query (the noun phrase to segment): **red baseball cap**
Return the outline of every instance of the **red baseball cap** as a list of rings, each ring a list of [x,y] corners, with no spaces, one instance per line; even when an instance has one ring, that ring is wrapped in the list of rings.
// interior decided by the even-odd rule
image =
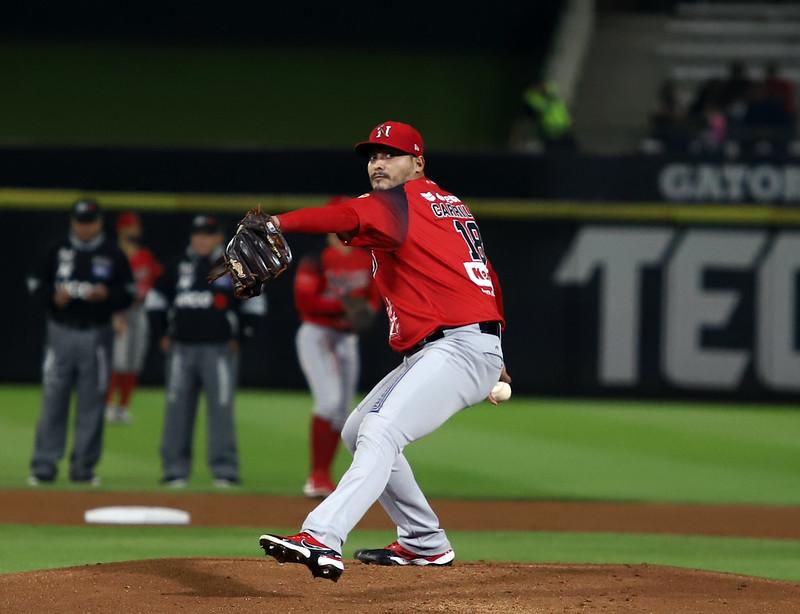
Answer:
[[[116,221],[116,226],[117,230],[141,225],[140,219],[138,215],[134,212],[123,212],[118,215]]]
[[[354,147],[355,152],[362,155],[368,155],[369,151],[376,146],[383,146],[392,148],[413,156],[422,156],[424,152],[423,140],[419,132],[410,124],[394,121],[385,121],[374,128],[371,132],[368,140],[357,143]]]

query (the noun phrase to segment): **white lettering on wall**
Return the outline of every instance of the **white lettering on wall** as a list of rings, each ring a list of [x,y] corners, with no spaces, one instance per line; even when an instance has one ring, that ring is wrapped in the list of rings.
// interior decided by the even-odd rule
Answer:
[[[741,298],[733,290],[709,289],[703,287],[703,276],[709,270],[749,270],[765,240],[765,233],[761,231],[725,231],[691,230],[684,234],[666,268],[664,279],[662,299],[663,305],[662,367],[665,375],[673,384],[688,388],[715,388],[730,389],[736,387],[750,358],[746,349],[704,348],[700,337],[704,329],[725,327]]]
[[[667,229],[655,229],[599,228],[589,227],[581,230],[555,273],[555,280],[561,284],[586,284],[597,271],[600,276],[600,319],[598,368],[600,382],[612,385],[634,385],[638,379],[638,343],[640,315],[641,274],[643,268],[659,263],[672,235],[672,231]]]
[[[766,202],[800,202],[800,166],[792,165],[759,164],[752,166],[741,164],[698,164],[672,163],[664,166],[659,173],[658,184],[661,195],[668,200],[677,201],[739,202],[743,201]]]
[[[800,232],[788,232],[778,235],[758,272],[756,289],[757,293],[756,314],[757,325],[756,340],[758,357],[757,370],[759,377],[766,386],[779,390],[792,391],[800,388],[800,355],[795,348],[797,333],[795,310],[797,305],[796,289],[800,267]]]
[[[585,226],[577,234],[554,273],[554,282],[560,285],[588,285],[597,276],[598,299],[597,380],[603,385],[634,386],[640,383],[639,367],[641,360],[640,326],[642,315],[642,277],[647,268],[660,267],[662,275],[659,347],[661,376],[675,387],[689,389],[734,390],[741,384],[750,364],[755,365],[755,374],[766,388],[787,392],[800,392],[800,349],[798,345],[798,288],[800,284],[800,231],[784,231],[773,235],[761,230],[716,230],[694,229],[682,231],[665,228]],[[720,331],[723,335],[731,324],[731,318],[742,298],[740,291],[733,288],[708,288],[703,281],[709,271],[731,271],[753,276],[756,294],[754,311],[748,324],[754,340],[751,347],[714,347],[702,338],[705,331]]]

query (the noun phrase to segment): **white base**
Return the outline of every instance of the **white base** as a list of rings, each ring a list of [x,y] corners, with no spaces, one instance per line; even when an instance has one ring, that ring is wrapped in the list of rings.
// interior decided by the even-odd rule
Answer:
[[[186,511],[172,508],[139,506],[111,506],[87,510],[84,515],[85,522],[92,524],[154,525],[186,525],[190,523],[190,514]]]

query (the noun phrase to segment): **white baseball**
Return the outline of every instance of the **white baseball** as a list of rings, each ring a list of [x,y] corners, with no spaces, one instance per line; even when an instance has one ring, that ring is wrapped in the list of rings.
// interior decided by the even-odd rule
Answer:
[[[500,381],[493,388],[491,392],[492,398],[499,402],[507,401],[512,395],[512,391],[511,387],[508,383]]]

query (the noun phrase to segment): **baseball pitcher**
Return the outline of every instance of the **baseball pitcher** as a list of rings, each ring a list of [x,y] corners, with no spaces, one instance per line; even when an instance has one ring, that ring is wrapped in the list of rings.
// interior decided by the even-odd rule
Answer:
[[[260,542],[266,553],[280,561],[305,564],[313,575],[337,581],[345,569],[340,552],[347,536],[377,499],[397,526],[397,540],[384,548],[357,551],[356,556],[361,562],[388,565],[449,565],[455,557],[448,538],[421,490],[404,455],[404,447],[434,431],[457,412],[485,398],[496,401],[491,392],[499,380],[511,381],[505,371],[501,339],[504,317],[499,283],[488,259],[479,227],[467,204],[426,177],[423,141],[416,128],[400,122],[388,121],[376,126],[366,141],[355,145],[356,152],[365,156],[372,191],[339,206],[299,210],[272,217],[250,212],[226,250],[227,267],[243,294],[253,291],[264,281],[284,270],[289,261],[281,232],[335,233],[348,245],[371,250],[375,282],[383,298],[389,321],[388,342],[403,358],[402,363],[381,380],[349,416],[341,436],[354,458],[334,491],[307,516],[298,535],[261,535]],[[267,267],[253,257],[248,234],[254,227],[272,265]]]

